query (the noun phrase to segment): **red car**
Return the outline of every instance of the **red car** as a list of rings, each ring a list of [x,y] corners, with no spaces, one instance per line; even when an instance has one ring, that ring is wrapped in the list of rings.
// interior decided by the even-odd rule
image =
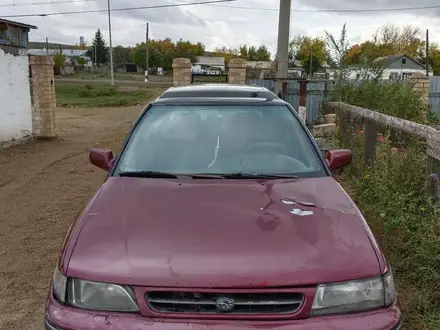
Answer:
[[[331,171],[351,163],[351,153],[347,150],[330,150],[324,158],[310,133],[291,106],[266,89],[257,87],[208,85],[173,88],[145,108],[139,116],[116,158],[107,150],[93,149],[90,155],[91,163],[109,172],[108,177],[69,230],[56,267],[45,310],[45,327],[49,330],[106,330],[110,329],[191,330],[252,330],[273,328],[288,330],[336,329],[341,330],[402,330],[401,316],[391,269],[361,213],[347,194],[331,175]]]

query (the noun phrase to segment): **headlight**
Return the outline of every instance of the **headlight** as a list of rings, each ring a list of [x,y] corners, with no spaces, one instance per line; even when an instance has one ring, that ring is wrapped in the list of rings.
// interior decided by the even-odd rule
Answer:
[[[66,293],[66,287],[67,279],[59,270],[58,265],[57,265],[54,272],[53,279],[53,291],[56,297],[60,302],[65,303]]]
[[[129,312],[135,312],[139,311],[139,307],[138,307],[133,289],[129,286],[114,284],[93,282],[89,281],[71,278],[68,282],[67,303],[73,306],[85,309],[90,309],[104,311]]]
[[[353,281],[342,283],[323,285],[318,286],[314,301],[312,306],[311,315],[322,315],[342,313],[347,313],[360,312],[368,310],[380,308],[391,305],[396,300],[396,294],[393,276],[390,267],[389,272],[383,276],[372,279]]]

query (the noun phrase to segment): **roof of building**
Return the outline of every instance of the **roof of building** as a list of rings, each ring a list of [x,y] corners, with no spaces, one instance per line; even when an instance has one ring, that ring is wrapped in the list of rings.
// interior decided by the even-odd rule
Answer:
[[[1,18],[0,19],[0,23],[4,23],[21,27],[25,28],[34,29],[39,29],[36,26],[23,23],[14,21],[8,20]]]
[[[59,49],[49,49],[48,53],[46,49],[29,49],[27,52],[28,55],[38,56],[39,55],[47,55],[47,53],[50,55],[55,55],[59,53]],[[62,49],[62,54],[68,57],[84,56],[87,52],[87,50],[69,49]]]
[[[214,56],[197,56],[196,59],[196,63],[194,64],[207,65],[217,65],[224,66],[225,64],[225,59],[224,57]]]
[[[379,57],[374,60],[374,62],[382,62],[385,66],[389,66],[390,65],[396,61],[402,58],[402,57],[406,57],[413,61],[417,64],[423,67],[423,65],[421,64],[416,60],[409,56],[405,54],[398,54],[394,55],[391,55],[387,56]]]

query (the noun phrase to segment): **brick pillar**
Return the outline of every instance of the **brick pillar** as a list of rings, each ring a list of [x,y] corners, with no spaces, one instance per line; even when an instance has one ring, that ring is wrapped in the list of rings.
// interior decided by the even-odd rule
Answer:
[[[247,61],[243,59],[239,58],[234,58],[229,61],[228,67],[229,71],[228,75],[229,80],[229,84],[240,85],[245,85],[246,83],[246,73]]]
[[[173,85],[176,86],[180,86],[187,85],[191,84],[191,69],[192,65],[190,60],[186,58],[175,58],[172,65],[173,69]]]
[[[33,132],[37,139],[52,139],[56,137],[56,124],[55,120],[56,102],[53,58],[50,56],[31,56],[30,60],[32,79],[32,110]]]
[[[421,100],[428,106],[429,102],[430,78],[429,77],[420,73],[415,73],[417,74],[414,74],[409,77],[412,83],[412,85],[414,89],[415,90],[421,94]],[[427,113],[424,111],[422,114],[422,117],[425,121],[427,118]]]
[[[428,76],[421,74],[418,73],[414,74],[409,77],[413,84],[414,89],[422,94],[421,98],[427,105],[428,103],[428,98],[430,86],[430,79]]]

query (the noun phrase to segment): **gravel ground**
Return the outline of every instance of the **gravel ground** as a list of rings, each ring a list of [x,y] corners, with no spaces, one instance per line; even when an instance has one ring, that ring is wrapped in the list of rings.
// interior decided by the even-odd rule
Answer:
[[[43,330],[44,304],[56,260],[67,229],[88,200],[102,183],[106,173],[88,163],[89,148],[96,147],[108,148],[117,151],[133,121],[141,111],[141,107],[123,108],[68,109],[62,108],[57,110],[58,139],[53,141],[38,141],[0,151],[0,329],[16,330]]]

